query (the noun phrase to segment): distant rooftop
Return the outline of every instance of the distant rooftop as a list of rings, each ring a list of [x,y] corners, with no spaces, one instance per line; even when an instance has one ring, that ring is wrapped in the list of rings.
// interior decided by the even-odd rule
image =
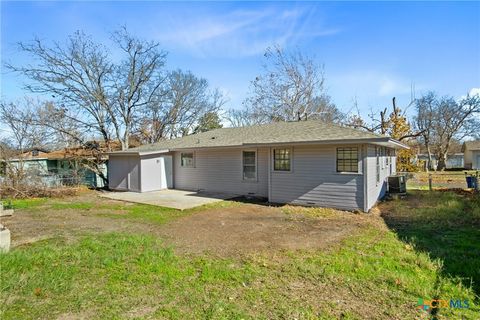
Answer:
[[[477,141],[469,141],[465,142],[462,148],[463,152],[465,149],[472,150],[480,150],[480,140],[475,140]]]

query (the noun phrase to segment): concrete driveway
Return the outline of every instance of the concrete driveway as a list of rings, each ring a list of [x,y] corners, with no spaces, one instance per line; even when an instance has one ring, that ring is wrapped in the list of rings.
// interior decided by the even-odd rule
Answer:
[[[198,192],[169,189],[165,190],[140,193],[136,192],[107,192],[100,195],[103,197],[116,200],[160,206],[183,210],[211,203],[217,202],[235,197],[236,196],[232,194],[216,193]]]

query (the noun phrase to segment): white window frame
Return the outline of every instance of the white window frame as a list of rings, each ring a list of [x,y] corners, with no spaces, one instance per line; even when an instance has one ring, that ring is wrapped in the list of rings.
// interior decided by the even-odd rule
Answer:
[[[272,155],[272,160],[271,158],[272,166],[272,171],[276,172],[277,173],[289,173],[293,171],[293,148],[291,147],[276,147],[278,148],[273,148]],[[289,160],[289,170],[279,170],[275,169],[275,151],[277,150],[289,150],[290,157]]]
[[[245,150],[242,150],[241,156],[242,158],[242,169],[241,167],[242,179],[243,181],[247,181],[251,182],[253,181],[257,181],[258,177],[258,154],[257,150],[253,149],[249,149]],[[253,152],[255,155],[255,165],[254,163],[255,169],[255,177],[253,178],[246,178],[245,176],[244,169],[245,165],[244,160],[244,152]],[[248,165],[246,166],[250,166],[252,165]]]
[[[195,152],[191,151],[193,152],[181,152],[180,157],[180,161],[181,167],[188,168],[194,168],[195,166]],[[183,160],[183,155],[186,154],[192,154],[192,164],[190,165],[184,165]]]

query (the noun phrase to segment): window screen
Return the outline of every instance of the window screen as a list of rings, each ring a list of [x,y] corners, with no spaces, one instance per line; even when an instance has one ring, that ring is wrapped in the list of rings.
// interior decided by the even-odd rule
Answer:
[[[337,149],[337,172],[358,172],[358,147],[342,147]]]

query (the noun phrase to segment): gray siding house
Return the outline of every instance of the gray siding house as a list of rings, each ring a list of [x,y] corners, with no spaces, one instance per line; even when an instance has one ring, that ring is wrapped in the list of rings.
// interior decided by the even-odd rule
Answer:
[[[386,192],[387,177],[395,174],[396,150],[407,146],[388,137],[316,121],[284,122],[238,128],[223,128],[148,145],[109,154],[109,187],[114,190],[125,190],[143,192],[172,188],[185,190],[218,192],[267,198],[271,203],[289,203],[310,206],[329,207],[350,210],[368,211]]]

